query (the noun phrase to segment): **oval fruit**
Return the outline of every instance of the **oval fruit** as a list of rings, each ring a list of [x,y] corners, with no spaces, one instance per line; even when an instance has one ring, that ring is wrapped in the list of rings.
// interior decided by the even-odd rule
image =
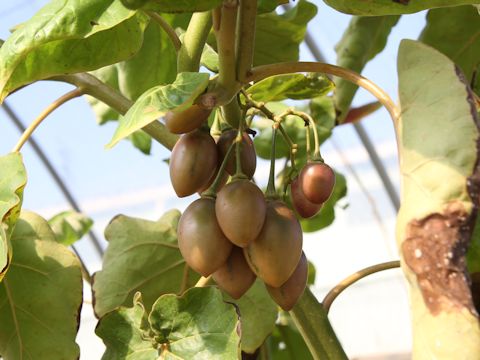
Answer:
[[[215,207],[218,222],[223,232],[232,243],[240,247],[244,247],[256,239],[262,229],[265,219],[267,205],[262,191],[254,184],[247,179],[230,182],[218,192]]]
[[[176,112],[170,111],[165,115],[165,124],[169,131],[176,134],[182,134],[187,133],[199,128],[204,122],[206,122],[212,110],[208,109],[196,104],[194,104],[185,110],[180,112]]]
[[[291,197],[293,206],[295,210],[300,216],[304,218],[308,218],[312,217],[317,214],[320,210],[324,204],[316,204],[308,200],[303,193],[297,176],[291,183]]]
[[[254,145],[252,140],[248,134],[244,133],[242,137],[241,150],[241,164],[243,173],[250,179],[253,177],[256,169],[256,155]],[[229,148],[236,138],[237,132],[236,130],[230,130],[223,132],[219,139],[217,144],[219,151],[220,161],[223,161],[227,153]],[[229,174],[233,176],[236,171],[236,163],[235,150],[231,154],[226,166],[226,169]]]
[[[332,194],[335,183],[335,173],[329,166],[321,162],[310,162],[312,163],[307,163],[301,171],[299,177],[300,185],[301,189],[307,200],[316,204],[323,204],[330,196]]]
[[[307,283],[308,273],[308,262],[303,251],[300,260],[295,270],[288,280],[283,285],[278,288],[271,287],[267,283],[266,286],[267,290],[272,298],[283,310],[288,311],[292,309],[304,291]]]
[[[233,298],[238,299],[245,294],[255,281],[256,275],[252,272],[245,259],[242,249],[235,246],[227,260],[217,271],[213,273],[212,277],[219,287]]]
[[[217,168],[218,154],[215,142],[209,133],[205,131],[197,130],[184,135],[178,140],[173,149],[171,155],[169,169],[170,167],[170,177],[172,185],[176,193],[180,197],[184,197],[193,194],[206,186]]]
[[[303,237],[301,228],[299,223],[292,211],[282,202],[277,201],[268,201],[265,222],[259,235],[248,247],[244,248],[245,257],[253,272],[267,284],[274,287],[279,287],[287,281],[294,271],[301,257]]]
[[[205,277],[210,275],[220,268],[226,261],[232,250],[233,245],[225,236],[222,232],[217,222],[215,214],[215,200],[210,198],[200,198],[190,204],[180,218],[177,232],[179,249],[187,263],[190,267]]]
[[[222,164],[218,165],[215,171],[215,172],[210,179],[207,184],[198,191],[199,195],[201,195],[201,193],[207,190],[213,183],[218,173],[218,172],[221,165]],[[225,171],[220,181],[217,191],[223,188],[228,181],[229,177],[228,173],[226,172]]]

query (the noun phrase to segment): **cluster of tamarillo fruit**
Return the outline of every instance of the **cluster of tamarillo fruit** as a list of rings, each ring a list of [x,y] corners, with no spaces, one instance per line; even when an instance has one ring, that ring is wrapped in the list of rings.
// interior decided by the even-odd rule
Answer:
[[[198,105],[194,105],[181,112],[169,112],[165,118],[166,127],[173,133],[183,134],[173,148],[169,165],[171,182],[178,196],[183,197],[198,193],[202,196],[189,205],[180,218],[177,232],[179,248],[187,264],[195,271],[206,277],[211,275],[216,284],[233,298],[238,299],[251,287],[257,277],[263,280],[272,299],[282,308],[288,311],[293,307],[305,289],[308,275],[308,262],[302,250],[303,236],[300,224],[293,211],[282,201],[277,198],[267,198],[252,180],[256,167],[256,155],[253,142],[248,133],[231,129],[226,131],[215,141],[205,123],[211,111]],[[332,192],[336,177],[331,168],[322,162],[308,162],[291,183],[291,199],[297,214],[303,217],[310,217],[316,214]]]

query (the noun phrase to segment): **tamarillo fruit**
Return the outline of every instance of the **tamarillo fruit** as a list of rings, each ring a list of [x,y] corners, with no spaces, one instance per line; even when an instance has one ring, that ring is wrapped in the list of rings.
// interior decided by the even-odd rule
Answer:
[[[331,194],[332,194],[335,183],[335,173],[328,165],[322,162],[311,162],[306,164],[300,172],[299,177],[300,187],[306,199],[315,204],[322,204],[327,201]]]
[[[249,135],[243,132],[241,146],[241,163],[242,171],[250,180],[253,176],[256,169],[256,154],[253,142]],[[223,132],[218,141],[218,146],[220,159],[223,161],[229,148],[234,141],[237,135],[237,130],[228,130]],[[226,169],[229,174],[233,176],[236,171],[236,160],[235,151],[233,151],[226,165]]]
[[[319,212],[323,205],[324,204],[316,204],[308,200],[302,190],[298,177],[296,177],[291,183],[291,191],[290,195],[294,209],[302,218],[309,218],[315,216]]]
[[[199,128],[202,124],[206,122],[212,110],[196,104],[194,104],[185,110],[178,112],[170,111],[164,116],[166,126],[171,133],[180,134],[187,133]]]

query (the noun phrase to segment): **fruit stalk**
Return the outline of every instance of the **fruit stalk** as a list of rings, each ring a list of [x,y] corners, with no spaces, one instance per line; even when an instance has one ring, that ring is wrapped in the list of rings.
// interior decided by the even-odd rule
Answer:
[[[267,188],[266,193],[266,197],[269,198],[274,198],[278,195],[276,195],[275,184],[275,163],[276,141],[276,134],[279,123],[275,123],[272,127],[272,134],[271,153],[271,157],[270,170]]]
[[[210,187],[205,191],[202,194],[202,196],[215,197],[219,186],[220,184],[228,162],[229,157],[230,157],[235,145],[234,141],[231,146],[229,148],[225,156],[219,169],[216,177],[214,181]]]
[[[153,21],[154,20],[163,29],[171,41],[177,53],[179,52],[182,46],[182,43],[175,31],[165,19],[163,18],[157,13],[153,11],[147,11],[147,13]]]

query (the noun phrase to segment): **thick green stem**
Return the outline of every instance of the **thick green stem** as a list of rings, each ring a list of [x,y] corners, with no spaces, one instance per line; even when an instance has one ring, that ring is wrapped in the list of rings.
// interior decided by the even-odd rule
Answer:
[[[219,76],[216,84],[222,88],[228,90],[236,87],[237,82],[236,77],[236,36],[236,23],[238,7],[238,0],[225,0],[221,6],[219,24],[215,24],[214,28],[217,41],[217,50],[219,58]]]
[[[84,94],[92,96],[108,105],[121,114],[125,114],[133,104],[133,102],[111,87],[107,85],[92,75],[87,73],[79,73],[77,74],[56,76],[50,79],[69,83],[76,86],[82,90]],[[178,135],[173,134],[168,131],[165,126],[158,121],[154,121],[142,128],[142,129],[154,139],[168,149],[172,149],[178,139]]]
[[[312,355],[315,360],[348,360],[346,355],[329,321],[327,314],[325,310],[312,293],[309,288],[306,288],[304,293],[290,313],[296,325],[303,337]]]
[[[199,70],[201,57],[208,35],[212,26],[212,18],[210,10],[205,12],[199,12],[193,14],[183,39],[182,45],[178,53],[177,64],[177,72],[196,72]]]
[[[237,80],[244,83],[246,77],[252,66],[253,61],[255,38],[255,32],[257,9],[257,0],[240,0],[239,19],[239,29],[237,39]]]
[[[229,103],[221,107],[224,118],[228,124],[234,128],[238,128],[239,125],[242,120],[242,113],[237,101],[236,97],[234,97]]]

